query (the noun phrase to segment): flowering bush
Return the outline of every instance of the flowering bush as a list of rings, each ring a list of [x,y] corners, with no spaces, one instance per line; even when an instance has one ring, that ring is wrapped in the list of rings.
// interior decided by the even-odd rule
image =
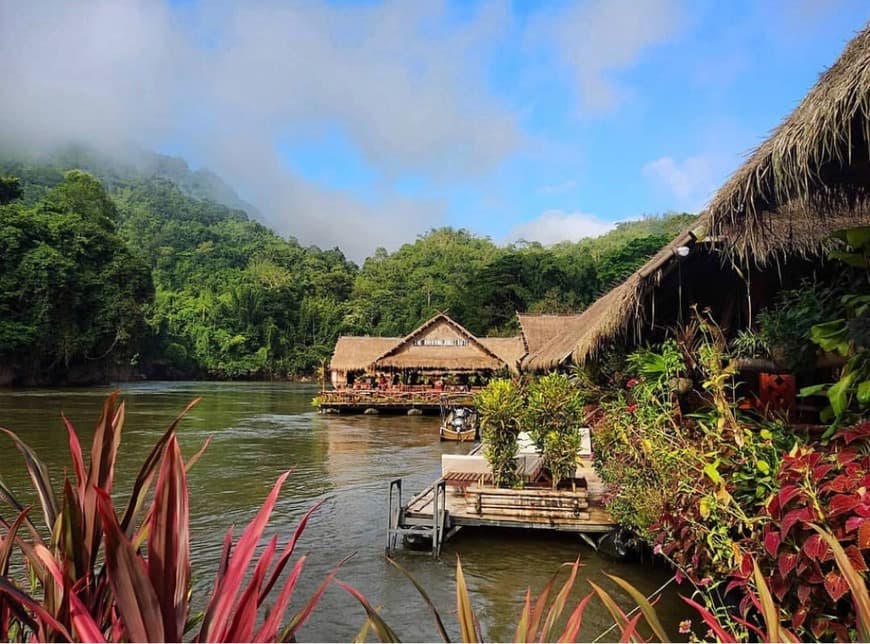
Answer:
[[[692,469],[697,457],[691,453],[691,444],[685,438],[682,426],[684,421],[668,384],[673,375],[683,370],[680,353],[670,344],[659,357],[651,348],[628,357],[634,373],[625,384],[601,401],[603,412],[595,425],[593,433],[594,462],[596,469],[608,486],[607,508],[619,523],[631,528],[651,541],[654,535],[649,529],[662,515],[667,501],[676,490],[696,476]]]

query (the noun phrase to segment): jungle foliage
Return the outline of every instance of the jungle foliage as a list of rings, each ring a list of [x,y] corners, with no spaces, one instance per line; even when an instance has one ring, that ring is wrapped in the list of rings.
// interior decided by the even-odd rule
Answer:
[[[391,253],[381,247],[358,268],[337,248],[303,247],[295,238],[283,238],[248,215],[259,215],[213,173],[190,170],[182,159],[144,153],[122,162],[81,147],[68,147],[40,159],[0,159],[0,313],[0,357],[10,373],[0,374],[2,382],[87,382],[139,374],[151,377],[261,378],[314,372],[330,355],[338,334],[404,335],[438,311],[446,311],[476,334],[515,334],[515,312],[558,313],[577,312],[635,268],[692,219],[692,215],[670,215],[623,223],[602,237],[548,246],[524,242],[503,246],[462,229],[436,228]]]

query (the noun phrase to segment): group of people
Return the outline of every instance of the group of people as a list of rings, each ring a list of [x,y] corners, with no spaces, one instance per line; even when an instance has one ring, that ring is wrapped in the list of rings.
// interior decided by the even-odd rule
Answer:
[[[456,384],[452,383],[448,384],[442,376],[434,379],[426,378],[414,384],[403,383],[400,374],[396,372],[391,374],[382,373],[374,375],[366,375],[356,379],[347,387],[357,390],[363,390],[367,389],[376,390],[404,389],[432,388],[438,391],[470,391],[470,386],[467,381]]]

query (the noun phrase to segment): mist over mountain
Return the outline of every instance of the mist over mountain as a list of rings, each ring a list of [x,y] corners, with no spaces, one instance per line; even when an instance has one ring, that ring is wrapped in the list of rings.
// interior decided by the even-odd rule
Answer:
[[[47,185],[61,183],[64,171],[75,169],[85,170],[98,178],[109,191],[155,177],[170,180],[185,196],[211,201],[234,210],[241,210],[253,219],[269,224],[257,207],[241,198],[230,184],[208,168],[192,169],[185,159],[155,152],[134,146],[118,147],[112,150],[100,149],[85,143],[69,143],[35,151],[17,150],[0,146],[0,174],[16,176],[27,175],[21,170],[28,166],[40,168],[43,173],[56,169],[55,181],[43,184],[38,190],[35,184],[25,187],[27,201],[36,201],[43,195],[38,193]]]

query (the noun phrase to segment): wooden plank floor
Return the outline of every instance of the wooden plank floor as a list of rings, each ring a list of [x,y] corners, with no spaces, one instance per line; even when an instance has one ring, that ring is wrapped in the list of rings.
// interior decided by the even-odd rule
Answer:
[[[539,512],[531,507],[518,512],[513,516],[508,512],[501,511],[488,513],[484,507],[480,512],[475,511],[473,502],[469,503],[467,496],[475,494],[478,487],[448,485],[446,489],[446,508],[449,514],[449,526],[482,526],[536,528],[578,532],[608,532],[617,525],[603,507],[602,500],[604,485],[593,469],[590,459],[584,459],[583,473],[587,483],[585,502],[589,504],[577,517],[553,516],[554,512],[543,509]],[[405,517],[409,522],[430,525],[432,521],[434,485],[415,497],[405,508]],[[525,488],[522,496],[537,495],[546,498],[550,490],[538,488]],[[571,496],[569,491],[558,491],[557,496]]]

